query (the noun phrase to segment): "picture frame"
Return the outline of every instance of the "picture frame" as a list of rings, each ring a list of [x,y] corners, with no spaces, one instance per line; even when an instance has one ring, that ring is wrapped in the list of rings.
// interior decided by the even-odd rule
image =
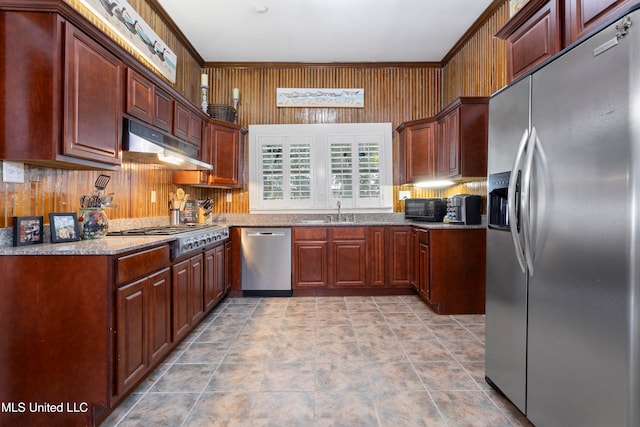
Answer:
[[[311,107],[336,108],[364,108],[364,88],[276,88],[276,107],[303,107],[307,108]]]
[[[43,216],[13,216],[13,245],[14,247],[31,245],[43,243],[44,236],[43,235]]]
[[[49,215],[51,234],[51,242],[54,243],[71,242],[80,240],[80,231],[76,213],[72,212],[67,213],[50,213]]]

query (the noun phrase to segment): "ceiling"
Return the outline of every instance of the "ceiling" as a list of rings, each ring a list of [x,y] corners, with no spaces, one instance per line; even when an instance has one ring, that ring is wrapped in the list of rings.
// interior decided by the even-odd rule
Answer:
[[[454,45],[492,2],[492,0],[189,0],[157,0],[175,22],[205,62],[312,62],[320,63],[343,62],[440,62]]]

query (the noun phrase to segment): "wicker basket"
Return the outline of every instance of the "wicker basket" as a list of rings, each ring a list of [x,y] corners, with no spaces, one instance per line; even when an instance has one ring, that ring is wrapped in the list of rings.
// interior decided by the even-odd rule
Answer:
[[[208,104],[208,113],[210,117],[217,119],[231,122],[235,122],[236,116],[236,110],[232,107],[228,105],[224,104]]]

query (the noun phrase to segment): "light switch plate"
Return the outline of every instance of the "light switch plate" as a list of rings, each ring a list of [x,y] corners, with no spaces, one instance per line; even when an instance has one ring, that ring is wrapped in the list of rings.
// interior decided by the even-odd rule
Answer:
[[[232,194],[231,192],[227,192],[226,195],[226,201],[227,203],[231,203],[232,201]]]
[[[24,163],[20,162],[3,161],[2,169],[3,171],[3,182],[24,183],[25,178],[24,175]]]
[[[411,191],[399,191],[398,196],[398,200],[404,200],[410,198],[411,198]]]

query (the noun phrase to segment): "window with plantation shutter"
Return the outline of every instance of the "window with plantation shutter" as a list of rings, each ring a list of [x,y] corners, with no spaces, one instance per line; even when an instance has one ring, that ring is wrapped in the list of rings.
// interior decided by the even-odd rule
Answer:
[[[296,125],[253,125],[249,127],[250,212],[335,213],[339,201],[343,212],[391,212],[393,208],[392,198],[391,155],[391,125],[387,123],[368,124]]]

